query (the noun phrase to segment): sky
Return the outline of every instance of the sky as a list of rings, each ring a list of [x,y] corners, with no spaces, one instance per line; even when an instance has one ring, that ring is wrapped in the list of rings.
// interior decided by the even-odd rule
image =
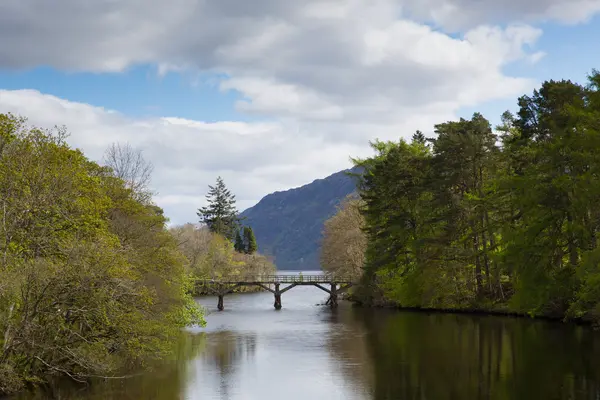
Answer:
[[[11,112],[28,118],[30,124],[41,127],[66,126],[70,134],[68,142],[94,160],[101,161],[105,149],[114,142],[127,143],[143,151],[144,157],[154,165],[152,187],[156,192],[155,201],[175,225],[197,221],[196,210],[204,205],[207,189],[220,175],[236,197],[239,210],[249,207],[271,192],[297,187],[351,166],[350,158],[372,155],[368,141],[410,138],[417,128],[432,137],[435,124],[480,112],[495,124],[504,110],[515,110],[517,97],[530,93],[546,79],[570,79],[583,84],[593,68],[600,68],[600,0],[216,0],[0,0],[0,113]]]

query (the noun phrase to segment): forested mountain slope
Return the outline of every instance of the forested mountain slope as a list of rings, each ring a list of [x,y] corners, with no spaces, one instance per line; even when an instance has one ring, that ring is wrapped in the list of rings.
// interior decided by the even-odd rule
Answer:
[[[244,218],[243,224],[252,227],[256,236],[260,253],[275,256],[275,263],[280,270],[311,270],[320,269],[319,262],[319,249],[324,222],[335,213],[336,207],[342,199],[355,191],[355,180],[347,174],[357,170],[347,170],[338,172],[323,179],[318,179],[307,185],[285,191],[272,193],[266,196],[257,204],[241,213]]]

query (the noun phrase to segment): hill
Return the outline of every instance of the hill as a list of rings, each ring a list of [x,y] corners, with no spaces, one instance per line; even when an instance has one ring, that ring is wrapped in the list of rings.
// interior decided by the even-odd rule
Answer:
[[[296,188],[267,195],[254,206],[242,212],[241,216],[246,218],[242,223],[251,227],[255,234],[261,253],[274,256],[278,270],[320,270],[319,257],[320,244],[324,222],[335,213],[336,207],[343,198],[356,191],[354,177],[347,176],[347,172],[356,172],[355,168],[338,172],[323,179],[318,179],[309,184]]]

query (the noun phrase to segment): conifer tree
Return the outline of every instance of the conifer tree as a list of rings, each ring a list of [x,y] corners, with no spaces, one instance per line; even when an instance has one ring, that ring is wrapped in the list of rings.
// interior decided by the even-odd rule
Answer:
[[[420,130],[418,130],[413,134],[412,139],[412,141],[420,144],[424,144],[427,142],[427,138],[424,135]]]
[[[236,251],[240,253],[244,253],[245,251],[245,244],[243,239],[241,235],[239,230],[237,230],[236,233],[234,245],[235,252]]]
[[[230,240],[234,239],[236,230],[239,230],[239,222],[238,213],[235,204],[235,196],[226,187],[222,178],[219,176],[214,187],[209,185],[209,191],[206,196],[208,205],[199,209],[197,213],[200,219],[200,222],[205,224],[211,232],[221,234]]]
[[[256,252],[257,250],[257,244],[255,236],[251,227],[244,227],[244,244],[246,254],[252,254]]]

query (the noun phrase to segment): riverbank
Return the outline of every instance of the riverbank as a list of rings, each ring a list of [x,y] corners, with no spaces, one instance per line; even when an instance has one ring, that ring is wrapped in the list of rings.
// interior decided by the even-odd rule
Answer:
[[[533,315],[508,309],[496,308],[474,307],[452,308],[426,307],[410,307],[404,306],[392,300],[385,299],[367,303],[350,294],[342,300],[350,301],[354,307],[363,308],[388,309],[393,310],[432,314],[459,314],[479,316],[491,316],[510,317],[528,319],[532,319],[578,325],[591,327],[595,329],[600,329],[600,322],[582,318],[570,318],[539,314],[541,315]]]

